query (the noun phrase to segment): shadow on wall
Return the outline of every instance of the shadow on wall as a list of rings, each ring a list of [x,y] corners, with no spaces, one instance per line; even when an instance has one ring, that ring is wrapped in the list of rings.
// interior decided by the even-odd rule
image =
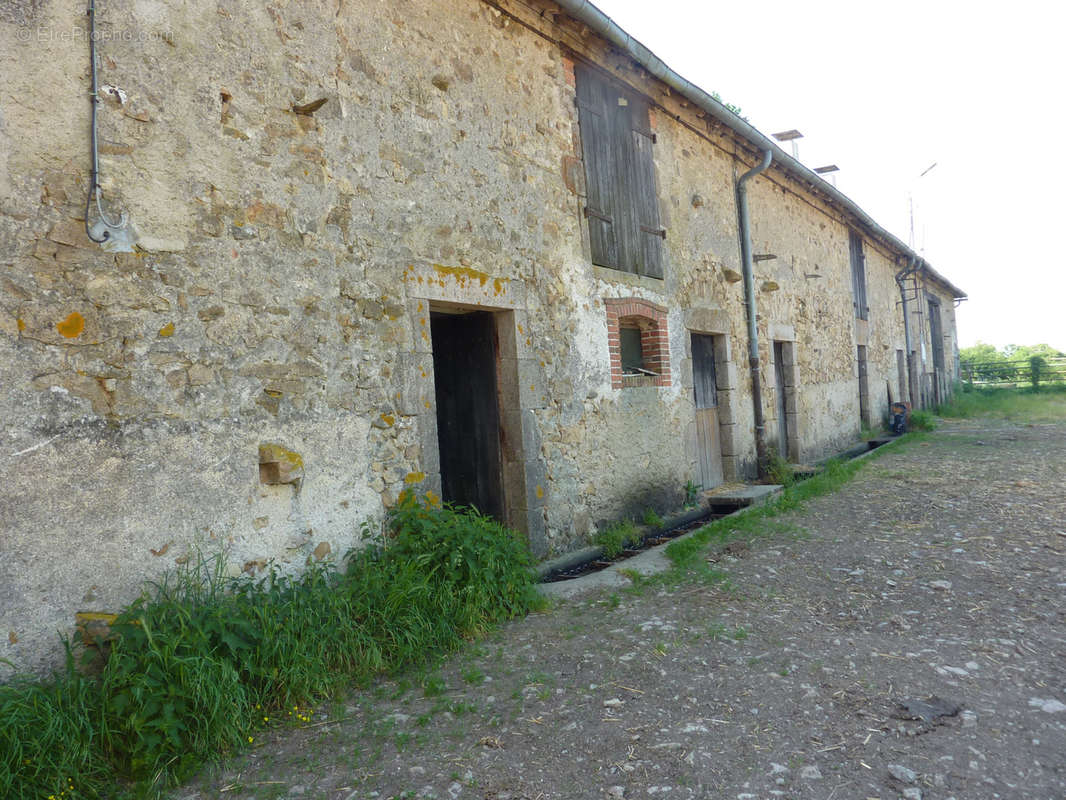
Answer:
[[[639,522],[648,508],[660,514],[679,509],[685,501],[684,487],[671,481],[653,485],[643,483],[630,486],[622,495],[626,500],[617,506],[616,515],[611,518],[597,520],[596,527],[600,529],[620,520],[626,519]]]

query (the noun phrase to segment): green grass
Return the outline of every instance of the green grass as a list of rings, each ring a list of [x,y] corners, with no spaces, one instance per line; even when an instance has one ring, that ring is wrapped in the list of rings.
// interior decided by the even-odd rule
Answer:
[[[1066,421],[1066,384],[1052,384],[1038,388],[972,387],[965,385],[953,395],[951,401],[936,408],[937,415],[946,418],[999,418],[1014,422],[1057,422]]]
[[[640,542],[640,533],[636,526],[630,521],[627,520],[613,523],[597,533],[593,542],[603,548],[605,558],[612,559],[619,555],[623,550]]]
[[[653,509],[649,507],[644,510],[642,518],[642,521],[644,525],[654,529],[661,529],[663,526],[663,520],[659,514]]]
[[[707,582],[725,584],[726,578],[720,571],[708,565],[702,556],[711,543],[723,544],[732,540],[744,540],[772,534],[791,533],[793,528],[772,519],[784,513],[801,509],[808,500],[837,490],[849,481],[867,463],[904,442],[920,438],[922,434],[909,434],[895,442],[877,449],[864,459],[848,461],[832,460],[817,474],[806,480],[787,486],[772,501],[748,509],[741,513],[713,521],[690,536],[676,540],[666,547],[666,555],[674,562],[675,570],[658,578],[663,582],[676,582],[686,575]]]
[[[784,486],[791,486],[796,482],[795,467],[778,453],[776,449],[772,449],[770,453],[767,472],[772,482]]]
[[[481,514],[425,505],[408,496],[390,512],[387,538],[350,555],[345,572],[310,564],[298,578],[272,572],[260,580],[224,578],[222,558],[198,561],[152,586],[115,620],[109,654],[98,674],[83,675],[68,656],[66,670],[49,681],[17,680],[0,686],[0,796],[14,800],[29,798],[150,796],[189,775],[205,762],[253,743],[264,726],[309,723],[313,714],[310,705],[353,683],[364,684],[376,675],[426,664],[500,622],[542,606],[527,550],[517,535]],[[446,688],[439,676],[427,675],[421,684],[427,697],[442,694]]]
[[[926,410],[918,409],[911,412],[909,416],[908,425],[909,429],[913,431],[930,432],[936,429],[937,425],[934,414]]]

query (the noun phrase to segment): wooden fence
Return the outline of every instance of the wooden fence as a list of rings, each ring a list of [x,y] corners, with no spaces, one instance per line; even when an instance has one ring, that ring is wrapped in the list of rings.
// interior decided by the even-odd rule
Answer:
[[[1029,358],[1012,360],[979,362],[960,360],[960,376],[964,382],[977,385],[1038,385],[1042,383],[1066,382],[1066,358],[1052,358],[1036,356]]]

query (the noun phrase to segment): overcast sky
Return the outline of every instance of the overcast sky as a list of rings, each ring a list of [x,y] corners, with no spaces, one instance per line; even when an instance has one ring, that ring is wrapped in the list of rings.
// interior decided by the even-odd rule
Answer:
[[[961,346],[980,340],[998,345],[1047,343],[1066,352],[1066,245],[1058,244],[1058,233],[1066,229],[1066,103],[1064,99],[1066,10],[1056,2],[951,2],[902,0],[892,3],[764,0],[756,4],[689,0],[594,0],[598,7],[684,77],[741,108],[743,115],[766,135],[793,128],[800,129],[799,158],[809,167],[838,164],[837,187],[906,243],[910,240],[910,197],[914,208],[915,245],[935,268],[970,295],[957,312]]]

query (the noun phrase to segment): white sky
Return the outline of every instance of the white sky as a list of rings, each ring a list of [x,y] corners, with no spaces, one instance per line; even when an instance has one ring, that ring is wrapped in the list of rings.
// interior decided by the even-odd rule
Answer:
[[[594,0],[597,6],[685,78],[741,107],[743,116],[766,135],[793,128],[800,129],[799,158],[809,167],[838,164],[837,187],[903,241],[910,241],[909,197],[913,197],[916,247],[932,265],[970,295],[957,312],[961,346],[980,340],[998,345],[1047,343],[1066,352],[1066,246],[1054,235],[1066,228],[1066,110],[1065,6],[1050,0],[946,2],[942,0],[872,2],[820,0],[699,2],[695,0]]]

